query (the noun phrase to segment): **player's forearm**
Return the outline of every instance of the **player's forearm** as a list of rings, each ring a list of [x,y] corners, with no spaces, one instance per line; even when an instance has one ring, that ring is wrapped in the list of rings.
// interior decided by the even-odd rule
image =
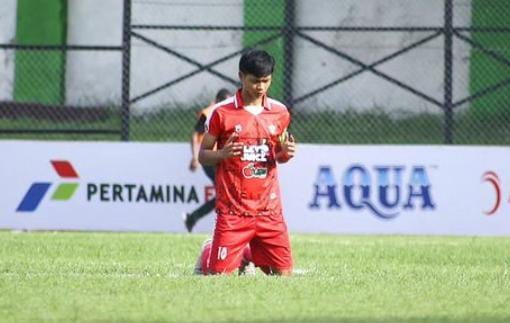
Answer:
[[[275,158],[278,163],[285,163],[289,161],[292,157],[290,156],[286,153],[281,151],[281,152],[276,153]]]
[[[192,158],[194,159],[198,159],[200,146],[198,135],[195,131],[192,136],[191,142]]]
[[[221,150],[217,150],[201,149],[199,152],[198,158],[199,162],[203,165],[213,166],[217,164],[226,158],[223,155]]]

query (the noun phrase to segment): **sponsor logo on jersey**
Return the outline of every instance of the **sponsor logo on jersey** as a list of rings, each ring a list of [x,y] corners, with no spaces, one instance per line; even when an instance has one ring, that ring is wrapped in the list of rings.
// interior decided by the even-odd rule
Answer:
[[[260,178],[262,179],[267,177],[268,171],[266,167],[255,167],[254,163],[250,163],[244,167],[242,171],[244,177],[247,178]]]
[[[256,162],[267,162],[267,158],[269,151],[269,147],[267,144],[263,143],[264,144],[256,145],[245,145],[243,148],[243,153],[241,157],[242,162],[243,161]]]

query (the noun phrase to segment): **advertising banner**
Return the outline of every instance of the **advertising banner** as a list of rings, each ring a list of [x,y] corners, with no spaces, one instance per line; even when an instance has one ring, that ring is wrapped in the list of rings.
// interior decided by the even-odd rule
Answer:
[[[285,216],[291,233],[464,235],[510,236],[510,147],[384,146],[349,146],[300,144],[296,158],[281,166],[279,171]],[[188,143],[135,143],[0,141],[0,148],[3,153],[0,165],[0,229],[136,231],[186,232],[182,217],[183,213],[192,211],[214,197],[214,188],[202,170],[192,173],[188,169],[191,153]],[[211,232],[214,222],[214,211],[198,222],[193,232]]]
[[[510,147],[410,146],[346,146],[324,145],[300,145],[297,156],[292,163],[281,168],[280,176],[284,190],[285,210],[291,231],[318,233],[377,234],[474,235],[510,235]]]
[[[191,154],[189,144],[120,143],[94,142],[48,142],[0,141],[0,146],[3,156],[0,166],[0,228],[19,229],[137,231],[160,231],[185,232],[182,214],[193,210],[209,199],[214,198],[214,188],[201,169],[194,173],[188,170]],[[213,226],[213,216],[208,216],[197,224],[196,231],[209,231]]]

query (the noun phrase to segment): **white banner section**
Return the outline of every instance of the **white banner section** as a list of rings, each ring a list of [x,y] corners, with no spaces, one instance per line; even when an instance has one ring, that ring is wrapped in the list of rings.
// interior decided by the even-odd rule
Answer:
[[[361,234],[510,235],[510,147],[378,146],[301,145],[293,164],[281,168],[280,176],[283,182],[285,198],[285,210],[291,231]]]
[[[487,235],[510,236],[510,147],[382,146],[346,146],[301,144],[295,159],[285,165],[280,165],[280,177],[285,215],[291,233],[393,234],[465,235]],[[132,143],[0,141],[0,146],[3,156],[0,166],[0,228],[38,230],[84,230],[185,232],[181,214],[193,211],[214,196],[214,189],[202,170],[193,173],[189,171],[190,149],[187,143],[168,144]],[[199,221],[194,231],[210,233],[214,222],[214,211]]]
[[[214,187],[201,169],[194,173],[188,170],[191,154],[189,144],[115,143],[101,142],[50,142],[0,141],[0,149],[3,153],[0,170],[0,228],[27,229],[139,231],[161,231],[186,232],[181,213],[192,211],[209,199],[214,198]],[[196,231],[208,231],[213,227],[214,217],[210,214],[197,224]]]

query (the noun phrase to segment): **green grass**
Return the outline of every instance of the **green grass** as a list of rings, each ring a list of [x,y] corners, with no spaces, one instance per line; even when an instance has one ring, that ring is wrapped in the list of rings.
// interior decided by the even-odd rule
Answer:
[[[501,238],[297,235],[292,236],[295,264],[303,273],[290,278],[268,277],[258,273],[254,276],[204,277],[190,275],[203,235],[111,233],[15,233],[0,231],[0,322],[48,321],[63,322],[264,322],[460,322],[510,322],[510,238]]]
[[[355,144],[444,144],[443,114],[416,114],[402,113],[397,117],[378,111],[359,113],[352,111],[341,112],[326,111],[314,113],[293,113],[291,130],[299,142],[310,143]],[[132,116],[130,120],[130,141],[171,142],[188,142],[196,120],[196,109],[181,109],[177,108],[139,116]],[[455,114],[453,133],[453,143],[461,145],[510,145],[510,108],[489,114],[474,110]],[[54,122],[24,118],[16,120],[0,119],[0,129],[17,129],[21,128],[38,129],[107,129],[118,130],[119,134],[102,135],[64,134],[0,134],[0,139],[35,139],[58,140],[105,140],[116,141],[120,140],[121,119],[119,113],[113,113],[103,120],[92,122]]]

